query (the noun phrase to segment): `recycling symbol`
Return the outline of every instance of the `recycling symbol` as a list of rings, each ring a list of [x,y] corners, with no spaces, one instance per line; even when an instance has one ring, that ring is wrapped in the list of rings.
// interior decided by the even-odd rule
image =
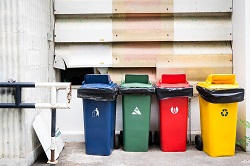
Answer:
[[[224,116],[228,116],[228,110],[227,109],[224,109],[221,111],[221,115]]]

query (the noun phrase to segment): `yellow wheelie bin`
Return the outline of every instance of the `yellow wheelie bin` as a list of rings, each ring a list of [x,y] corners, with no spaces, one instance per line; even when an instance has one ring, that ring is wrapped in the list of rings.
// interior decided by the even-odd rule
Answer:
[[[224,156],[233,156],[235,152],[236,136],[237,113],[238,109],[238,102],[244,101],[244,89],[240,88],[236,80],[236,76],[233,74],[213,74],[208,76],[206,82],[199,82],[196,87],[199,93],[200,110],[201,134],[201,138],[197,137],[195,141],[197,147],[198,147],[208,154],[208,155],[213,157]]]

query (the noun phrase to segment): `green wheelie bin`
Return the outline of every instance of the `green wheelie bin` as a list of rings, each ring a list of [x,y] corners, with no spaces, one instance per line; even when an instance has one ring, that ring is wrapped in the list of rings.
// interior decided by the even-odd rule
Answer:
[[[124,83],[123,81],[119,88],[119,91],[122,96],[123,123],[123,148],[125,151],[136,152],[143,152],[148,151],[149,137],[150,118],[151,106],[151,95],[155,93],[155,89],[149,81],[148,75],[134,75],[126,74]]]

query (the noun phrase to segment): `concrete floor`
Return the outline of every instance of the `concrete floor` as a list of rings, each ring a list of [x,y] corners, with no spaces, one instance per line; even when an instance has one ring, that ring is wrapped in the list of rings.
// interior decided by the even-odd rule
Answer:
[[[193,146],[189,145],[186,152],[170,153],[166,153],[162,152],[156,147],[151,147],[149,152],[126,152],[122,150],[114,150],[110,156],[97,156],[85,155],[84,143],[67,143],[65,147],[58,160],[58,166],[250,166],[250,155],[242,151],[237,150],[236,155],[232,157],[222,157],[214,158],[207,156],[204,152],[196,150]],[[47,161],[45,154],[39,158],[39,160],[33,166],[47,166],[50,164],[45,164]]]

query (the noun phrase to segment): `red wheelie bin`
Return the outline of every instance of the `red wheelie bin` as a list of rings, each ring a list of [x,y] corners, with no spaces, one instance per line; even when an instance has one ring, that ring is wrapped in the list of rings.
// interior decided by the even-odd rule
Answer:
[[[186,79],[186,74],[163,74],[161,80],[157,84],[156,92],[159,100],[159,107],[160,111],[159,115],[160,131],[160,146],[162,151],[169,152],[179,152],[186,151],[187,131],[188,104],[188,97],[193,96],[193,88],[189,84]]]

